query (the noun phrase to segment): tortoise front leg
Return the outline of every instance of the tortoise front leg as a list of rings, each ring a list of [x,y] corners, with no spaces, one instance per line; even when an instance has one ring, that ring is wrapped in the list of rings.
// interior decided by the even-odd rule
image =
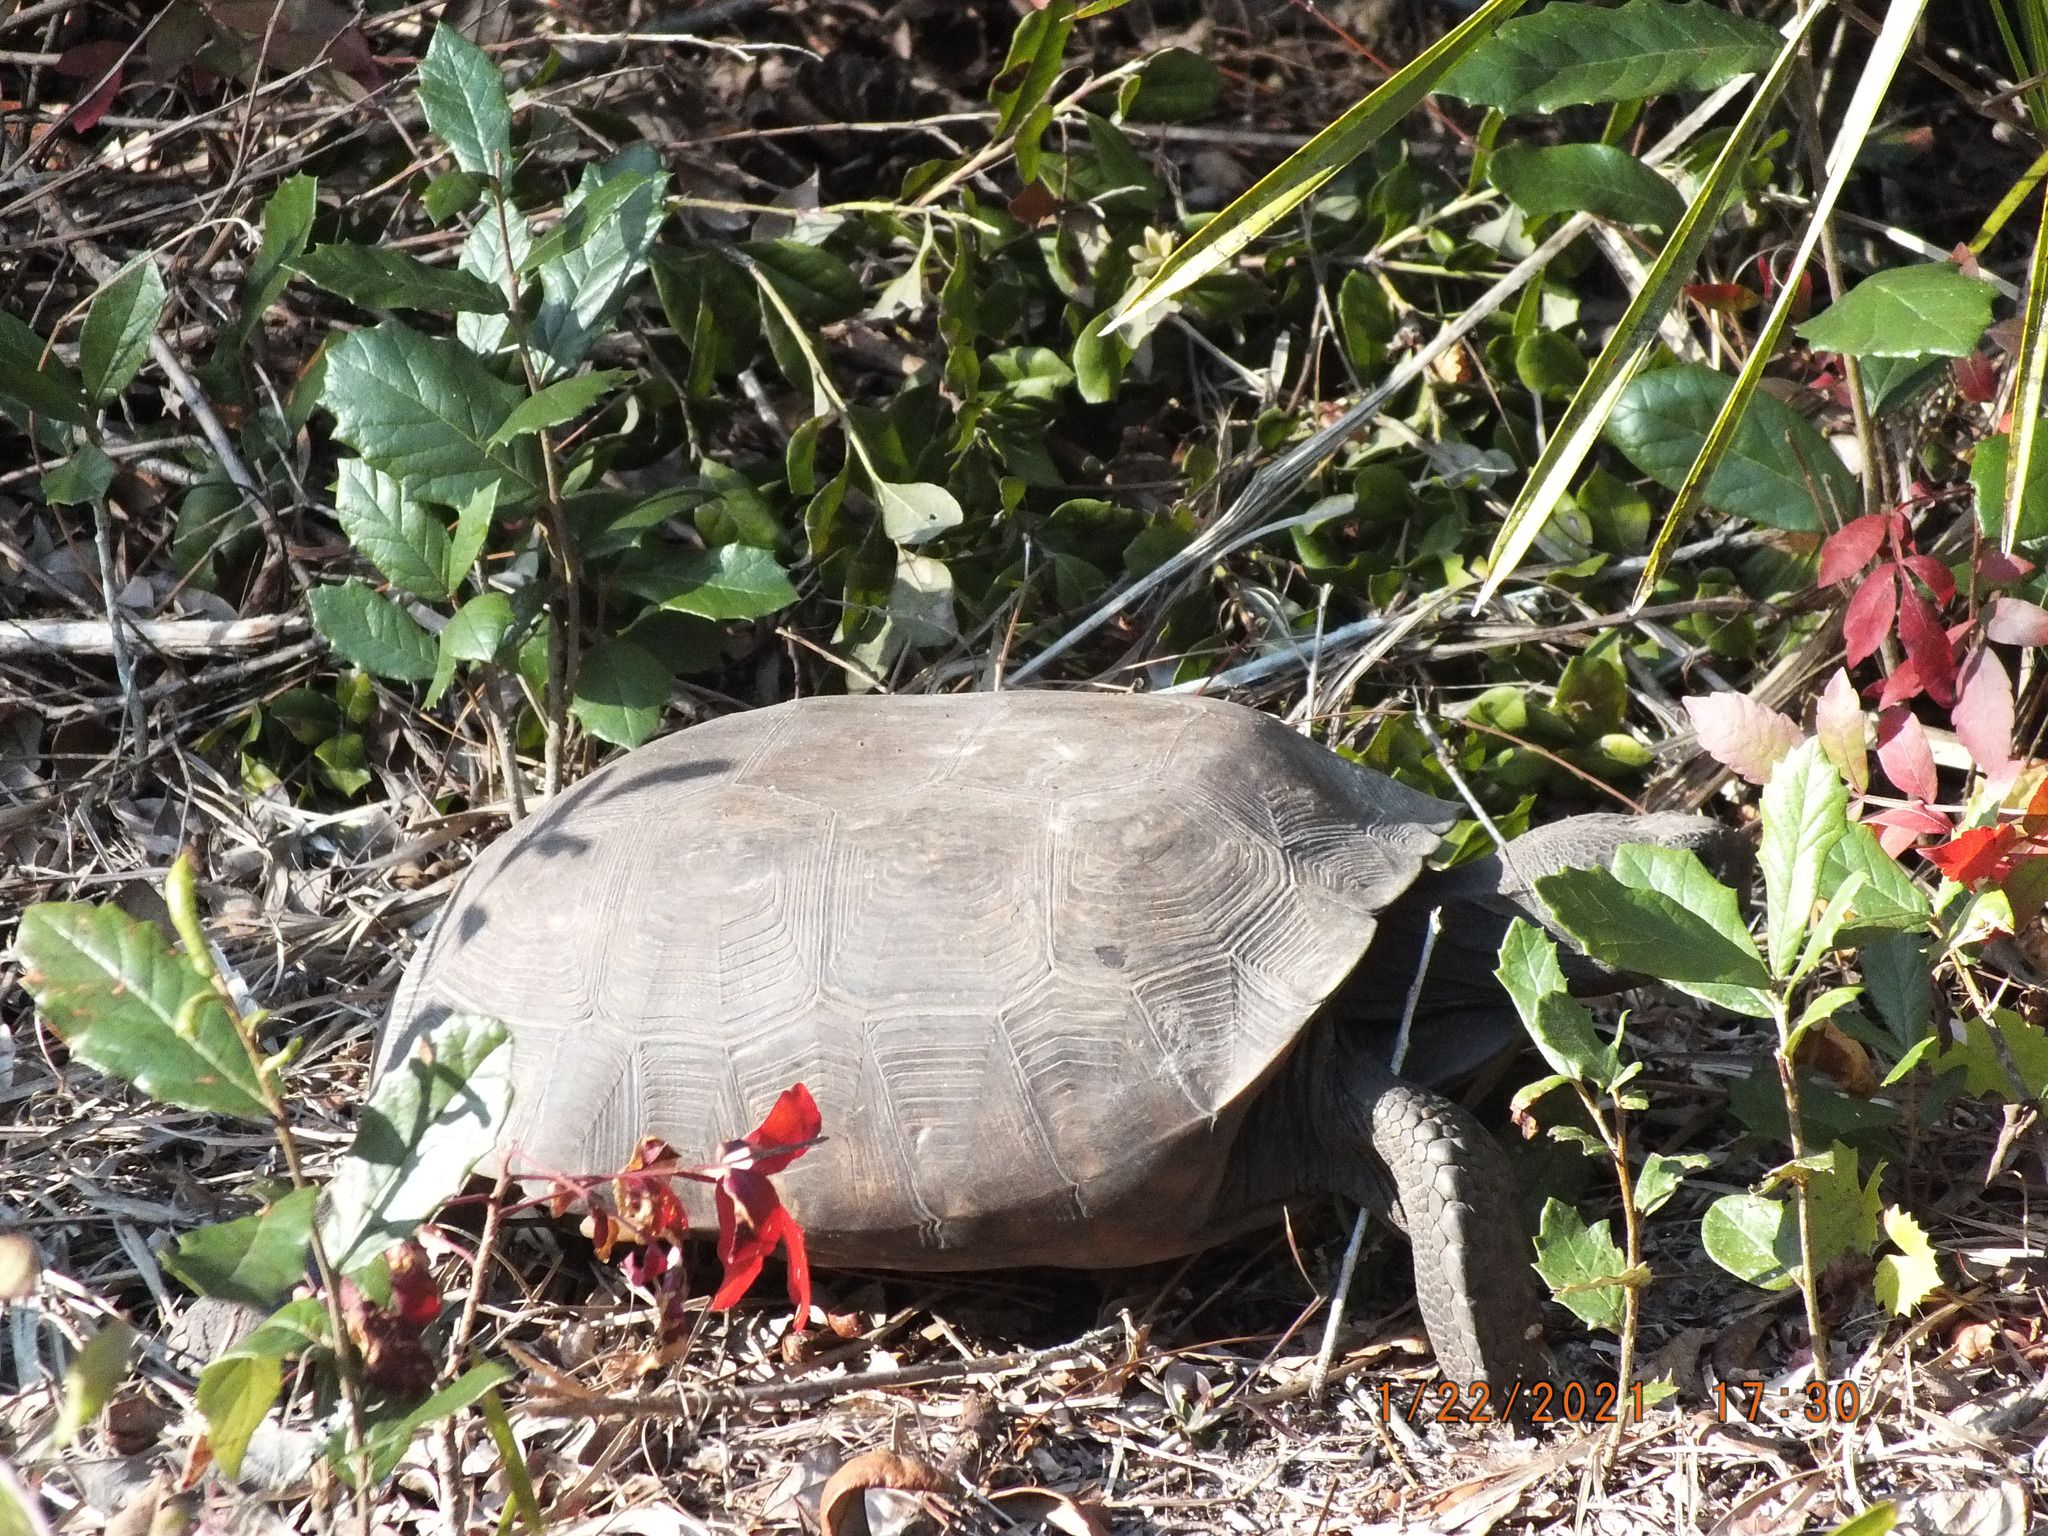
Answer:
[[[1519,1381],[1525,1389],[1544,1374],[1539,1291],[1531,1263],[1531,1245],[1517,1206],[1514,1178],[1503,1151],[1477,1120],[1457,1104],[1397,1077],[1362,1053],[1344,1079],[1362,1135],[1332,1164],[1332,1175],[1353,1174],[1340,1190],[1397,1225],[1410,1238],[1418,1306],[1445,1378],[1462,1387],[1482,1382],[1501,1392]]]

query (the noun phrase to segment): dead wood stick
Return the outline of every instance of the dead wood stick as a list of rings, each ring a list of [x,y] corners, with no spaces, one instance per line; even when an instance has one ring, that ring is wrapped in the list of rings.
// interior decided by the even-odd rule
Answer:
[[[121,625],[134,650],[168,656],[191,657],[247,654],[307,634],[308,621],[296,615],[270,615],[234,621],[124,618]],[[0,620],[0,659],[51,655],[116,656],[114,625],[103,619]]]

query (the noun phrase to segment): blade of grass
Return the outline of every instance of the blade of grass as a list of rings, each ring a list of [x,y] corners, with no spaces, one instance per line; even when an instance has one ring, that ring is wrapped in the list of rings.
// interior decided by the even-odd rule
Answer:
[[[1479,45],[1527,0],[1492,0],[1340,116],[1177,246],[1143,284],[1120,300],[1107,329],[1144,329],[1176,295],[1220,269],[1408,115],[1442,75]]]
[[[2009,555],[2014,549],[2023,509],[2023,493],[2039,443],[2044,382],[2048,382],[2048,336],[2044,336],[2044,311],[2048,311],[2048,195],[2044,195],[2023,311],[2011,413],[2012,427],[2008,457],[2000,548]]]
[[[1703,442],[1650,550],[1630,606],[1632,612],[1648,603],[1678,537],[1736,435],[1766,365],[1771,361],[1805,273],[1912,37],[1927,0],[1893,0],[1829,150],[1826,181],[1817,197],[1791,264],[1780,281],[1777,296],[1728,397]]]
[[[1756,87],[1744,111],[1687,210],[1563,416],[1503,524],[1488,557],[1489,571],[1476,600],[1480,607],[1489,601],[1533,546],[1596,441],[1620,395],[1653,346],[1659,324],[1692,273],[1701,250],[1735,188],[1772,109],[1795,68],[1805,36],[1824,7],[1815,4],[1793,24],[1772,67]]]

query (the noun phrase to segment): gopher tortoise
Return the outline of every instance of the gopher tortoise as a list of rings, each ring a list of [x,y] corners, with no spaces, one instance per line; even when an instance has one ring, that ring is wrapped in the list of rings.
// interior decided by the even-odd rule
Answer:
[[[704,1157],[754,1122],[788,1084],[807,1083],[823,1113],[827,1140],[778,1178],[817,1263],[910,1270],[1124,1266],[1184,1255],[1275,1218],[1291,1200],[1332,1191],[1387,1217],[1410,1237],[1421,1313],[1443,1369],[1453,1380],[1507,1382],[1533,1364],[1539,1299],[1505,1154],[1467,1112],[1429,1090],[1520,1038],[1491,970],[1502,933],[1538,875],[1645,841],[1709,848],[1725,833],[1704,818],[1586,816],[1526,833],[1500,858],[1425,872],[1457,810],[1319,747],[1268,716],[1217,700],[1023,691],[942,697],[814,698],[703,723],[623,756],[502,837],[473,867],[401,983],[379,1053],[387,1069],[451,1011],[496,1015],[511,1028],[515,1103],[495,1158],[520,1172],[589,1174],[620,1168],[644,1134]],[[1432,908],[1443,918],[1400,1076],[1387,1065]]]

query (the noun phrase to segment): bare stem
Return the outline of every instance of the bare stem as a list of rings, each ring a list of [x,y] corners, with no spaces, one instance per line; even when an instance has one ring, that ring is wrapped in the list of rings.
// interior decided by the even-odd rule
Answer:
[[[1773,1011],[1781,1045],[1775,1055],[1787,1117],[1788,1140],[1794,1163],[1799,1166],[1793,1184],[1800,1253],[1801,1289],[1806,1308],[1816,1381],[1827,1380],[1829,1338],[1820,1305],[1819,1278],[1815,1265],[1814,1214],[1804,1163],[1807,1153],[1799,1087],[1790,1045],[1790,1015],[1786,998],[1773,997]]]

